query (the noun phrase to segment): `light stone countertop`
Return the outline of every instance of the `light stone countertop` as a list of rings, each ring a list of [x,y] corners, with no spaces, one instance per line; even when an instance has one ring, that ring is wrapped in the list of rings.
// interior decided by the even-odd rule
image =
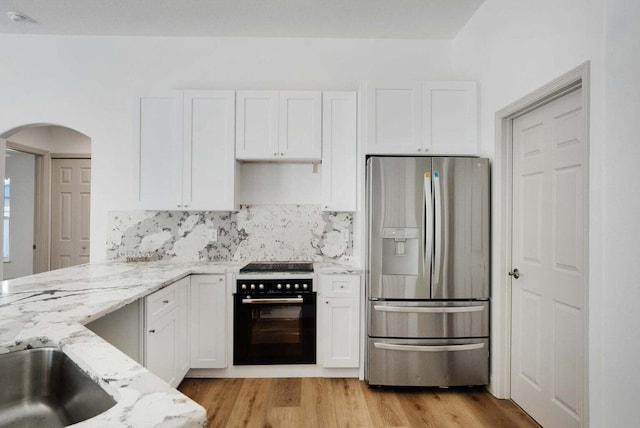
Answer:
[[[81,265],[2,282],[0,293],[0,354],[34,347],[53,346],[61,349],[108,392],[117,402],[115,406],[100,415],[75,425],[79,427],[196,427],[205,425],[206,413],[202,407],[171,387],[139,364],[83,326],[191,274],[221,274],[238,271],[245,262],[152,262],[136,263],[110,262]],[[346,274],[359,274],[361,270],[347,265],[332,263],[313,263],[317,274],[341,273]]]

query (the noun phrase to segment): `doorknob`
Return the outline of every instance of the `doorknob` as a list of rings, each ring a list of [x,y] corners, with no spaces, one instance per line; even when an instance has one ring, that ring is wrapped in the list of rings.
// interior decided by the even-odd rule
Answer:
[[[520,276],[519,270],[516,268],[509,272],[508,275],[513,277],[514,279],[518,279]]]

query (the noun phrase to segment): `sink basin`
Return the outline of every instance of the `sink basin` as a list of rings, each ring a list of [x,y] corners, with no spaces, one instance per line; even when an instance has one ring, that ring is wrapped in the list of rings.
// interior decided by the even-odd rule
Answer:
[[[101,413],[115,405],[115,401],[94,381],[85,373],[63,352],[54,348],[38,348],[0,355],[0,427],[62,427],[88,419]]]

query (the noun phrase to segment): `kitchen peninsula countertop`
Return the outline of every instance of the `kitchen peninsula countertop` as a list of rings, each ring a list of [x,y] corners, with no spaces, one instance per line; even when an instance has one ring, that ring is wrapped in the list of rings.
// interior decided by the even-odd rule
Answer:
[[[0,293],[0,354],[37,347],[53,346],[61,349],[108,392],[115,398],[116,405],[102,414],[73,426],[82,427],[116,427],[120,426],[151,427],[197,427],[206,424],[206,412],[203,408],[164,382],[139,364],[83,326],[191,274],[221,274],[238,271],[244,262],[150,262],[136,263],[110,262],[76,266],[2,282]],[[314,263],[315,273],[359,273],[358,268],[332,263]]]

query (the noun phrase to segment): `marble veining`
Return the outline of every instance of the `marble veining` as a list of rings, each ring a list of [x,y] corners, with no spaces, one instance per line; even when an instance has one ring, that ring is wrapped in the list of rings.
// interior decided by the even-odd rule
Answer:
[[[91,321],[116,310],[192,273],[211,274],[237,271],[241,263],[214,264],[156,262],[131,264],[115,263],[82,265],[2,282],[0,293],[0,354],[37,347],[52,346],[63,350],[117,401],[116,405],[102,414],[73,426],[84,427],[196,427],[206,424],[206,414],[203,408],[174,389],[146,369],[83,326]]]
[[[112,260],[123,260],[128,256],[149,255],[156,260],[195,261],[298,260],[351,262],[353,258],[353,217],[351,213],[323,212],[319,205],[248,205],[233,213],[211,212],[162,212],[142,211],[108,213],[107,259]],[[211,240],[211,233],[214,229],[218,231],[217,241]]]

